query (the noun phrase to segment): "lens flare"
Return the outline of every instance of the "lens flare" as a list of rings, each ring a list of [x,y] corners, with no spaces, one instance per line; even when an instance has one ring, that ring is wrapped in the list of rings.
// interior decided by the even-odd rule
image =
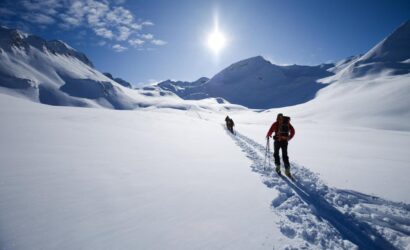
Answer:
[[[215,15],[214,22],[214,30],[208,35],[207,44],[208,48],[212,50],[216,55],[220,53],[220,52],[226,45],[226,40],[225,36],[219,29],[218,19]]]

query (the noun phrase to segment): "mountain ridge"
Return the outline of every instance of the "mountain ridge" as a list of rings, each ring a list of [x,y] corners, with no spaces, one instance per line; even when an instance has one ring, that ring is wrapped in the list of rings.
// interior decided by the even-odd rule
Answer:
[[[90,67],[94,67],[92,63],[84,53],[79,52],[64,42],[60,40],[46,40],[38,36],[34,35],[30,35],[20,31],[16,29],[10,29],[0,25],[0,45],[2,49],[10,51],[14,46],[28,50],[31,46],[41,51],[56,54],[66,55],[75,57],[84,63],[90,66]]]
[[[168,80],[157,84],[158,88],[151,90],[138,89],[132,90],[132,84],[120,78],[115,78],[109,73],[104,74],[95,69],[92,63],[84,53],[77,51],[61,40],[46,40],[35,35],[29,35],[16,29],[11,29],[0,26],[0,86],[5,87],[0,91],[16,94],[44,104],[89,107],[100,107],[120,109],[131,109],[150,106],[147,102],[147,97],[171,97],[170,93],[186,100],[202,100],[210,97],[215,103],[222,99],[224,103],[238,104],[253,109],[266,109],[293,106],[308,102],[316,98],[319,93],[326,93],[329,86],[336,82],[340,83],[352,81],[361,77],[374,78],[387,75],[396,76],[410,73],[410,22],[406,21],[388,36],[363,55],[352,56],[335,63],[322,64],[314,66],[294,65],[275,65],[260,55],[241,60],[230,65],[210,78],[202,77],[193,82]]]
[[[190,84],[190,82],[170,81],[169,80],[159,83],[158,86],[166,90],[173,92],[183,99],[194,99],[196,100],[211,97],[221,97],[232,103],[243,105],[249,108],[263,109],[287,106],[299,104],[310,100],[314,98],[315,93],[326,85],[315,82],[317,80],[334,74],[326,70],[334,65],[331,64],[312,66],[291,65],[285,66],[281,66],[273,64],[260,55],[236,62],[227,67],[208,80],[199,85],[197,84],[198,80]]]

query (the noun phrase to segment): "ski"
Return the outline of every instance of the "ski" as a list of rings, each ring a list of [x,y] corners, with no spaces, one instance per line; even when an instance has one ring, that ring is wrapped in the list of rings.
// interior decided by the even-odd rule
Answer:
[[[289,179],[294,182],[295,182],[295,180],[293,176],[291,175],[286,175],[288,179]]]

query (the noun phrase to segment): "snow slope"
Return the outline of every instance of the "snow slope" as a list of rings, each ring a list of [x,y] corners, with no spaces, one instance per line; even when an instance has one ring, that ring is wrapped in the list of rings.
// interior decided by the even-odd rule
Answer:
[[[0,27],[0,87],[2,92],[19,96],[30,99],[34,101],[52,105],[76,106],[89,107],[105,107],[119,109],[129,109],[134,108],[135,101],[123,93],[122,86],[104,75],[93,68],[92,64],[85,55],[75,50],[63,42],[57,40],[47,41],[37,36],[25,34],[17,30]]]
[[[224,129],[223,120],[226,111],[159,109],[154,108],[122,112],[105,109],[86,109],[47,106],[0,94],[1,137],[0,154],[0,248],[5,249],[179,249],[302,249],[351,249],[357,246],[364,249],[408,249],[410,245],[410,204],[389,201],[390,190],[399,182],[405,187],[397,189],[398,195],[395,199],[409,202],[406,178],[410,170],[404,167],[402,172],[391,172],[392,179],[384,179],[383,188],[365,194],[354,188],[359,184],[355,178],[345,185],[348,189],[336,187],[321,180],[317,174],[292,161],[292,170],[297,180],[296,184],[280,178],[270,170],[264,160],[264,147],[258,140],[263,141],[265,130],[269,125],[271,114],[237,110],[229,113],[236,121],[237,136],[232,136]],[[317,130],[306,129],[315,137],[325,132],[330,138],[341,132],[341,137],[358,136],[389,138],[394,134],[371,129],[353,132],[342,127],[329,129],[324,126]],[[340,153],[341,160],[348,162],[361,161],[367,170],[380,159],[390,159],[389,145],[378,145],[379,159],[352,158]],[[294,120],[298,132],[290,147],[292,160],[295,143],[302,145],[308,152],[312,144],[299,129],[310,124],[306,121]],[[404,148],[409,146],[409,132],[401,132],[396,142]],[[345,177],[344,173],[356,171],[351,164],[345,164],[345,168],[337,175],[342,182]],[[365,177],[368,186],[380,185],[380,179],[374,179],[373,172]],[[329,140],[328,148],[345,147],[344,140]],[[396,151],[396,157],[408,163],[407,151]],[[322,154],[321,160],[330,161],[333,155]],[[365,155],[373,150],[361,148]],[[386,199],[369,195],[375,193]],[[316,167],[302,163],[310,169]]]
[[[276,110],[266,111],[274,113],[283,111],[297,119],[305,119],[317,123],[332,123],[336,126],[342,124],[347,127],[356,126],[387,130],[410,131],[410,75],[410,21],[403,24],[396,30],[364,55],[349,58],[338,63],[330,69],[335,75],[324,78],[318,81],[328,86],[319,90],[314,99],[306,103]]]
[[[341,77],[343,78],[350,77],[359,77],[378,74],[400,75],[410,73],[410,62],[408,61],[410,58],[410,21],[406,21],[391,34],[384,39],[365,54],[358,60],[351,65]]]
[[[293,240],[291,248],[338,249],[350,249],[358,247],[360,249],[393,249],[400,248],[405,249],[410,247],[410,233],[408,229],[410,222],[407,218],[410,212],[410,205],[402,203],[393,202],[350,190],[341,190],[330,188],[319,179],[317,175],[305,168],[292,163],[292,171],[297,180],[294,182],[285,177],[279,177],[273,170],[270,163],[266,163],[266,156],[262,162],[262,155],[266,153],[265,147],[242,134],[237,133],[233,138],[236,142],[253,162],[251,166],[252,170],[262,175],[264,184],[279,191],[279,195],[270,204],[281,219],[279,226],[282,234]]]
[[[164,109],[144,111],[115,111],[104,109],[83,109],[42,105],[0,94],[0,134],[2,141],[0,150],[0,249],[214,249],[218,248],[245,249],[269,249],[275,241],[282,238],[275,224],[269,204],[276,191],[266,189],[260,184],[257,176],[250,175],[247,166],[249,162],[232,142],[220,125],[200,119],[196,111],[178,111],[174,109]]]
[[[207,86],[210,96],[217,96],[222,97],[232,103],[236,103],[251,108],[263,109],[270,108],[288,106],[303,103],[314,98],[317,91],[327,85],[315,82],[319,79],[331,75],[326,69],[332,65],[306,66],[293,65],[289,66],[280,66],[274,65],[260,56],[247,59],[233,64],[214,76],[207,82]]]
[[[308,117],[299,116],[286,109],[281,109],[274,112],[255,113],[247,112],[238,112],[230,114],[237,126],[238,131],[262,145],[266,143],[265,136],[276,116],[277,112],[282,112],[287,115],[291,115],[292,123],[296,130],[295,138],[290,142],[289,151],[290,159],[316,173],[320,173],[321,178],[326,182],[340,189],[350,189],[369,194],[373,194],[388,199],[410,203],[408,178],[410,158],[408,151],[410,147],[410,132],[378,129],[354,126],[342,122],[338,123],[331,121],[323,121]]]
[[[340,80],[335,82],[318,92],[317,97],[313,100],[302,105],[284,108],[289,115],[322,122],[339,123],[348,126],[358,126],[389,130],[395,130],[410,131],[410,91],[410,74],[405,75],[388,76],[353,78],[345,80]]]

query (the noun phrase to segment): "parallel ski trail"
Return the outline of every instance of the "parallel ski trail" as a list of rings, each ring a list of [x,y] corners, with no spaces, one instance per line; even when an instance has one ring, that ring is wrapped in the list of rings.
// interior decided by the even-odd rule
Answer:
[[[276,189],[280,194],[272,202],[272,207],[281,219],[279,224],[281,232],[287,237],[292,239],[292,247],[303,248],[336,249],[351,249],[355,245],[361,249],[408,249],[410,245],[410,210],[410,205],[402,203],[388,201],[380,198],[348,190],[340,190],[326,186],[314,173],[303,167],[292,164],[292,171],[297,181],[293,182],[285,177],[281,178],[271,169],[264,165],[265,147],[245,136],[237,132],[235,136],[227,132],[252,162],[251,169],[263,176],[263,183],[270,188]]]

